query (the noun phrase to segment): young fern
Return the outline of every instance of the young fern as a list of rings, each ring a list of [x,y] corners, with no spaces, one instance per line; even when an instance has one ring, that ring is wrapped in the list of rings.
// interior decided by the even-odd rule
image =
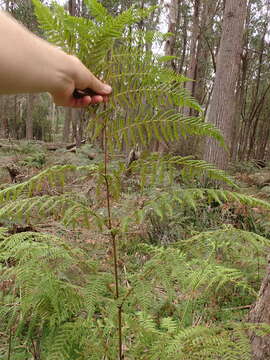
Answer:
[[[199,234],[184,240],[179,239],[171,246],[152,246],[141,244],[133,249],[136,254],[136,261],[128,257],[129,230],[135,224],[147,223],[148,214],[155,213],[160,220],[174,214],[176,206],[195,211],[204,204],[240,203],[252,207],[258,206],[269,212],[270,203],[236,192],[219,189],[189,188],[186,183],[171,185],[180,172],[181,179],[198,179],[203,176],[224,181],[231,186],[235,186],[232,178],[209,164],[189,157],[150,155],[146,150],[153,141],[174,142],[188,135],[213,136],[225,147],[223,139],[216,127],[205,123],[201,117],[186,117],[181,114],[181,107],[190,107],[200,114],[202,109],[184,89],[185,78],[164,67],[163,62],[169,60],[150,53],[143,52],[136,37],[131,35],[128,28],[147,16],[154,9],[142,10],[132,8],[113,18],[97,0],[84,1],[89,11],[89,19],[70,17],[63,8],[55,3],[52,12],[37,0],[33,0],[39,21],[48,39],[81,58],[95,73],[113,86],[114,91],[108,106],[89,110],[89,132],[94,140],[105,134],[105,163],[87,167],[58,166],[45,170],[29,180],[0,191],[0,222],[42,220],[51,216],[63,222],[66,226],[99,227],[102,235],[120,241],[122,256],[112,260],[103,249],[98,262],[88,260],[97,255],[91,246],[85,251],[53,236],[33,232],[10,235],[6,229],[0,229],[0,285],[4,290],[1,296],[0,314],[4,320],[0,330],[9,329],[10,338],[18,340],[12,348],[14,356],[23,358],[21,346],[24,345],[24,358],[30,358],[34,348],[45,359],[93,360],[122,358],[122,350],[125,358],[146,360],[207,359],[250,359],[250,349],[245,330],[255,326],[217,320],[218,311],[209,312],[210,304],[218,299],[221,313],[227,311],[228,304],[233,306],[235,298],[240,299],[243,294],[253,300],[256,290],[254,283],[254,265],[251,261],[253,248],[262,260],[268,240],[260,236],[236,229],[228,228]],[[71,171],[90,176],[95,182],[99,198],[94,206],[84,197],[65,187],[66,179]],[[125,196],[125,188],[129,181],[126,171],[131,170],[140,187],[140,195],[145,195],[145,201],[129,215],[121,201]],[[123,162],[108,164],[108,149],[113,154],[115,150],[129,147],[139,144],[146,153],[127,170]],[[114,261],[119,272],[117,282],[109,269]],[[52,196],[45,187],[46,183],[59,190],[59,194]],[[243,262],[243,269],[228,260],[229,257]],[[239,258],[231,256],[233,246],[239,251]],[[118,345],[117,325],[124,340]],[[261,326],[262,334],[269,333],[269,328]],[[101,193],[105,188],[108,196],[104,199]],[[9,348],[10,341],[5,339],[5,349]],[[252,276],[247,276],[247,271],[252,271]],[[242,261],[247,254],[248,261]]]

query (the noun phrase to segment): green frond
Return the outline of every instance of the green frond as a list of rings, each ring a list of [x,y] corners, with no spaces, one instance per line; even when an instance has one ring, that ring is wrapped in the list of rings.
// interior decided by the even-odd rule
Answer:
[[[189,107],[201,113],[202,110],[195,100],[186,91],[183,86],[184,78],[161,66],[152,54],[146,54],[142,59],[134,48],[134,56],[130,59],[130,54],[125,52],[121,54],[112,52],[110,56],[111,60],[103,65],[103,70],[106,75],[106,81],[112,85],[114,91],[110,99],[109,107],[105,111],[101,111],[98,115],[101,119],[107,118],[108,132],[108,140],[112,148],[115,147],[121,148],[124,142],[128,146],[133,146],[139,143],[146,147],[151,141],[155,139],[160,141],[164,140],[168,142],[179,141],[180,138],[188,135],[207,136],[211,136],[215,138],[224,146],[224,141],[218,129],[209,123],[205,123],[201,117],[186,117],[179,112],[179,107]],[[103,128],[98,121],[93,121],[89,123],[89,130],[95,138],[99,137]]]
[[[65,31],[63,21],[63,17],[53,15],[53,13],[48,7],[43,4],[38,0],[32,0],[35,7],[35,14],[37,17],[41,27],[44,33],[48,40],[52,42],[56,45],[60,46],[65,49],[67,44],[65,35]],[[63,11],[63,7],[60,11]]]
[[[149,315],[141,312],[137,314],[137,322],[128,318],[128,325],[132,330],[136,327],[138,331],[132,348],[128,350],[128,356],[135,357],[141,354],[141,359],[154,360],[168,360],[166,359],[177,360],[180,358],[186,360],[213,359],[250,360],[251,352],[249,341],[245,328],[233,323],[229,323],[222,326],[213,326],[201,325],[184,328],[177,326],[172,318],[167,318],[161,319],[161,325],[165,324],[169,331],[158,326]]]
[[[188,118],[171,110],[165,113],[160,113],[153,116],[141,112],[137,117],[130,119],[126,117],[122,120],[118,118],[118,124],[109,124],[112,126],[111,133],[117,146],[119,138],[126,142],[130,139],[128,145],[134,146],[137,143],[141,143],[145,148],[154,138],[160,141],[173,142],[178,140],[182,137],[186,137],[188,135],[207,136],[211,136],[215,138],[224,146],[224,141],[220,133],[216,127],[208,123],[206,123],[199,117],[194,118],[190,117]],[[138,103],[139,99],[136,100],[131,98],[134,94],[125,94],[124,97]],[[191,102],[187,103],[188,99],[184,99],[184,106],[194,107]],[[150,95],[151,93],[156,91],[156,89],[148,89]],[[143,89],[144,94],[146,89]],[[136,95],[138,98],[138,91]]]
[[[250,359],[250,349],[249,349],[247,337],[245,339],[245,351],[241,353],[242,347],[242,342],[237,342],[237,334],[234,330],[228,331],[218,327],[214,327],[208,328],[204,326],[197,326],[195,327],[182,330],[170,341],[166,350],[168,356],[172,359],[178,359],[177,354],[182,354],[182,358],[186,360],[206,359],[220,358],[225,359],[237,359],[246,360]],[[226,356],[230,353],[229,357]]]
[[[99,2],[88,0],[87,4],[90,9],[91,14],[94,15],[95,19],[101,26],[97,25],[92,34],[95,40],[90,42],[88,38],[89,47],[87,52],[92,54],[89,58],[88,54],[84,59],[87,65],[93,69],[94,69],[97,74],[101,72],[106,74],[106,64],[108,64],[108,54],[114,49],[115,40],[123,38],[127,27],[138,22],[142,19],[147,17],[152,12],[154,8],[143,10],[132,7],[115,17],[110,16],[107,11]],[[79,41],[83,43],[86,39],[82,37]]]
[[[111,19],[111,17],[107,10],[99,1],[95,0],[84,0],[84,4],[86,5],[89,10],[91,15],[95,18],[95,20],[101,23],[105,22],[109,19]]]
[[[0,241],[4,240],[7,236],[8,234],[8,230],[6,228],[2,227],[0,227]]]
[[[221,290],[226,288],[229,284],[236,288],[242,289],[256,296],[256,293],[248,283],[243,273],[237,269],[227,267],[222,265],[212,264],[207,261],[205,262],[200,261],[200,263],[194,263],[195,267],[194,271],[191,271],[187,279],[187,282],[189,285],[190,290],[195,290],[203,288],[203,293],[206,293],[211,290],[217,293]]]
[[[202,232],[184,241],[184,247],[189,248],[197,247],[201,249],[205,246],[213,249],[224,248],[231,246],[233,246],[235,250],[237,242],[240,247],[247,249],[247,247],[251,247],[253,251],[262,251],[269,246],[269,240],[266,238],[253,232],[251,232],[231,227],[227,227],[227,228],[209,231]]]
[[[28,222],[35,217],[36,219],[40,219],[45,216],[54,216],[61,220],[65,225],[74,227],[78,225],[84,224],[84,226],[89,228],[93,219],[99,227],[103,226],[105,221],[103,217],[91,209],[89,205],[85,204],[85,200],[83,200],[76,194],[67,193],[59,196],[36,196],[32,198],[20,199],[8,202],[0,209],[0,219],[6,220],[12,217],[14,222],[15,220],[20,222],[23,220]]]
[[[185,188],[187,189],[172,190],[168,192],[164,191],[160,194],[154,199],[145,204],[144,212],[145,214],[149,212],[153,211],[162,218],[164,213],[164,209],[166,212],[167,210],[165,205],[169,203],[172,208],[176,204],[180,204],[181,206],[185,206],[190,207],[195,209],[201,205],[202,200],[207,201],[210,206],[212,202],[217,202],[218,204],[231,203],[231,207],[235,203],[239,203],[244,205],[248,205],[251,209],[254,207],[260,207],[268,211],[270,210],[270,206],[269,202],[256,198],[252,196],[226,190],[217,189],[189,188]]]
[[[55,186],[59,186],[63,187],[65,183],[65,176],[68,172],[72,172],[76,171],[81,172],[94,173],[97,167],[93,165],[89,166],[62,165],[61,165],[57,165],[43,171],[29,179],[29,180],[19,184],[13,185],[0,191],[0,204],[6,201],[11,200],[16,200],[21,196],[26,194],[30,196],[37,192],[42,191],[44,183],[48,182],[51,187]]]
[[[152,259],[145,263],[143,270],[144,275],[143,276],[144,279],[151,279],[152,286],[161,286],[167,292],[166,296],[176,297],[176,290],[178,286],[187,293],[193,294],[196,290],[200,296],[216,292],[218,293],[229,284],[233,287],[242,289],[250,293],[254,294],[254,291],[248,283],[245,276],[240,270],[223,265],[209,262],[209,260],[201,260],[188,261],[185,255],[178,250],[174,249],[158,249]],[[136,286],[134,290],[136,294]]]
[[[180,136],[194,135],[205,136],[214,136],[224,147],[224,141],[218,129],[212,125],[204,122],[202,118],[188,118],[182,115],[178,108],[189,107],[202,114],[202,109],[196,101],[184,88],[185,77],[174,72],[163,65],[160,56],[147,53],[142,54],[140,49],[136,48],[134,41],[126,36],[126,29],[149,15],[156,7],[142,10],[132,7],[115,17],[111,16],[102,4],[95,0],[88,0],[86,3],[94,19],[89,25],[85,19],[79,19],[74,27],[74,19],[67,15],[62,8],[55,4],[55,11],[54,15],[48,13],[48,9],[42,14],[43,6],[34,0],[37,10],[37,15],[46,31],[49,31],[50,40],[57,42],[57,36],[65,40],[63,46],[69,43],[69,48],[74,49],[85,63],[97,76],[101,75],[113,87],[114,91],[109,104],[110,111],[98,112],[98,116],[103,120],[105,114],[107,118],[109,147],[121,147],[124,141],[128,146],[138,143],[147,146],[152,139],[171,141],[179,141]],[[103,127],[96,120],[89,123],[89,130],[94,134],[94,138],[100,136]],[[127,43],[132,49],[132,57],[127,50]],[[114,46],[116,40],[121,40],[121,45]],[[74,47],[75,41],[80,46]],[[95,25],[95,21],[103,26]],[[57,18],[60,24],[55,24]],[[168,110],[168,106],[175,109]],[[59,36],[60,29],[63,33]]]
[[[197,177],[201,178],[205,176],[209,178],[225,182],[231,186],[237,187],[232,177],[227,174],[213,165],[201,160],[196,160],[191,156],[186,157],[170,155],[153,154],[145,158],[139,159],[131,164],[130,169],[134,172],[139,172],[141,180],[140,181],[142,189],[147,181],[148,186],[156,184],[168,183],[173,183],[180,174],[184,181],[189,181]]]

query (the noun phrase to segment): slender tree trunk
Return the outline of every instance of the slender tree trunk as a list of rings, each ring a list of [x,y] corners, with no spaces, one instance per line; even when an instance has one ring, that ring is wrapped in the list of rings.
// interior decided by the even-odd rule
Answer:
[[[252,308],[250,312],[248,317],[248,321],[252,323],[265,323],[270,325],[270,263],[268,259],[267,272],[261,286],[257,301]],[[253,332],[249,332],[252,349],[252,356],[253,354],[252,360],[265,360],[270,359],[270,335],[264,336],[258,336]]]
[[[55,137],[57,133],[56,118],[56,108],[54,103],[52,101],[50,108],[49,117],[50,115],[51,125],[49,137],[54,141],[55,141]]]
[[[191,39],[190,51],[189,60],[189,66],[187,72],[187,76],[188,78],[194,80],[192,81],[188,81],[186,84],[186,88],[190,93],[193,97],[194,95],[194,89],[196,78],[196,73],[198,61],[197,53],[198,47],[198,42],[200,30],[199,28],[200,22],[200,0],[195,0],[194,7],[193,18],[192,22]],[[189,108],[185,108],[184,111],[185,115],[191,115],[191,109]]]
[[[266,150],[270,134],[270,123],[268,117],[268,116],[266,116],[261,123],[259,132],[258,136],[259,142],[256,147],[255,158],[256,159],[261,160],[265,160]],[[269,113],[269,107],[268,105],[267,113]]]
[[[243,37],[244,33],[247,5],[247,0],[226,0],[222,30],[222,34],[217,61],[217,71],[213,90],[213,94],[208,111],[207,118],[207,122],[214,124],[219,128],[228,146],[230,146],[233,122],[235,118],[236,105],[235,100],[237,84],[238,83],[241,58],[243,47]],[[229,161],[229,153],[224,148],[220,147],[214,139],[209,138],[206,145],[204,157],[206,161],[213,163],[218,167],[222,169],[226,169]]]
[[[76,0],[70,0],[68,1],[69,11],[70,15],[75,16],[76,14]]]
[[[3,95],[1,95],[0,98],[0,136],[4,138],[7,138],[9,135],[8,114],[8,111],[6,107],[7,100],[7,96]]]
[[[70,138],[70,129],[72,121],[72,108],[66,108],[65,111],[65,116],[63,132],[63,139],[62,137],[63,142],[69,142]]]
[[[183,22],[183,27],[182,34],[183,32],[182,41],[182,48],[181,59],[179,65],[178,71],[180,74],[185,73],[185,66],[184,66],[186,58],[187,48],[188,36],[187,31],[188,25],[188,21],[186,12],[183,10],[182,14]],[[178,16],[178,20],[180,20],[180,8],[179,6]]]
[[[209,70],[210,56],[210,45],[208,40],[208,36],[210,37],[212,31],[213,25],[213,20],[215,12],[215,8],[214,4],[212,0],[204,0],[202,6],[202,12],[200,24],[200,31],[198,41],[197,58],[196,81],[193,85],[194,87],[193,94],[199,104],[203,104],[206,99],[207,87],[207,75]]]
[[[169,5],[168,26],[168,33],[172,33],[171,34],[165,43],[164,50],[166,56],[171,56],[175,55],[175,51],[176,29],[179,11],[179,0],[171,0],[171,2]],[[174,59],[170,62],[172,69],[176,70],[175,60]]]
[[[243,137],[245,125],[245,111],[246,91],[247,75],[249,63],[249,55],[246,50],[242,56],[241,69],[241,75],[238,86],[237,90],[236,99],[236,105],[235,118],[233,126],[232,142],[230,156],[231,161],[241,160],[241,149],[243,141]],[[244,47],[248,49],[249,34],[251,15],[251,1],[248,1],[247,9],[246,26],[244,40]]]
[[[33,140],[33,108],[34,104],[35,94],[28,94],[27,99],[27,107],[26,126],[26,139],[29,140]]]

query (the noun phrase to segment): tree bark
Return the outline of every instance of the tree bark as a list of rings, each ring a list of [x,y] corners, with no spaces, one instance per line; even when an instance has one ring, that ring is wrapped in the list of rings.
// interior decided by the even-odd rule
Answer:
[[[35,95],[33,94],[28,94],[27,101],[27,106],[26,125],[26,139],[28,140],[32,140],[33,138],[33,110]]]
[[[200,30],[199,28],[200,22],[200,0],[195,0],[194,7],[192,24],[191,37],[190,53],[189,58],[189,66],[187,72],[187,77],[193,81],[188,81],[186,84],[186,88],[193,97],[194,95],[194,86],[196,79],[196,74],[198,59],[197,54],[198,46],[198,42]],[[184,114],[188,116],[191,115],[191,109],[189,108],[184,108]]]
[[[76,14],[76,0],[69,0],[68,4],[69,8],[69,14],[73,16],[77,15]]]
[[[268,261],[267,272],[261,286],[257,301],[253,306],[250,312],[248,317],[248,321],[252,323],[265,323],[270,325],[270,258]],[[253,332],[249,333],[252,349],[252,360],[265,360],[270,359],[270,335],[264,336],[258,336]]]
[[[9,132],[8,115],[8,110],[6,106],[7,102],[7,96],[3,95],[1,95],[0,100],[0,134],[1,138],[6,138],[9,136]]]
[[[206,100],[207,88],[207,77],[209,70],[211,57],[210,56],[212,52],[211,46],[209,43],[209,38],[211,37],[213,29],[213,23],[215,12],[215,8],[214,4],[212,0],[204,0],[202,5],[200,25],[200,31],[198,41],[197,57],[196,80],[193,85],[194,86],[193,95],[200,105]]]
[[[244,33],[247,5],[247,0],[227,0],[225,6],[221,40],[217,61],[217,71],[213,90],[213,94],[208,111],[207,117],[207,122],[214,124],[219,128],[228,146],[230,146],[233,122],[235,118],[236,105],[235,100],[236,92],[240,69],[241,59],[243,48],[243,37]],[[204,159],[222,169],[226,169],[229,161],[229,153],[223,148],[213,139],[209,138],[206,143]]]
[[[70,138],[70,128],[71,126],[73,113],[72,112],[72,108],[66,108],[65,111],[65,116],[63,132],[63,136],[62,138],[63,142],[68,142]]]
[[[171,0],[171,2],[169,5],[168,26],[168,33],[172,33],[171,34],[165,43],[164,50],[166,56],[171,56],[175,55],[176,28],[177,24],[179,9],[179,0]],[[175,60],[174,62],[173,58],[170,63],[171,63],[171,67],[175,70],[176,70]]]

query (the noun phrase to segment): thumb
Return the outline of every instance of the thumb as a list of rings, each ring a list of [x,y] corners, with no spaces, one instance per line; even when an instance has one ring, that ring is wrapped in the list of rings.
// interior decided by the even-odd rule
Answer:
[[[104,83],[98,79],[91,73],[90,80],[89,78],[89,83],[87,87],[89,88],[98,94],[103,95],[107,95],[111,94],[112,90],[111,86],[108,85]]]

